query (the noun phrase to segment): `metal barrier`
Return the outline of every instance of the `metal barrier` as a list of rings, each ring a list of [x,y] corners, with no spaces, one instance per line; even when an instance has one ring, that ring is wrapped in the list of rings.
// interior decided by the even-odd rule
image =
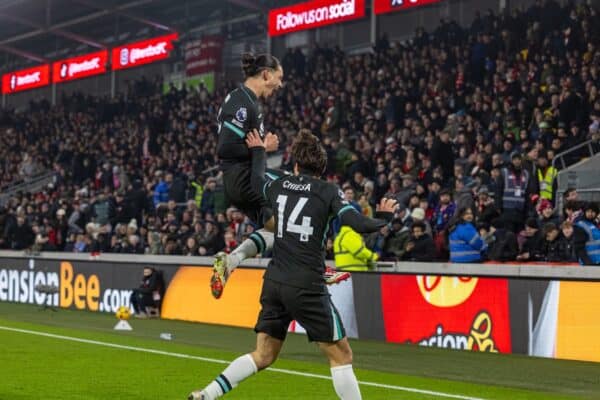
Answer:
[[[526,264],[467,264],[428,262],[384,262],[378,264],[374,271],[366,272],[352,272],[356,274],[392,273],[404,275],[433,275],[456,276],[491,277],[515,278],[524,279],[549,279],[587,281],[600,281],[600,267],[580,266],[576,264],[554,264],[550,266],[538,263]],[[45,252],[34,255],[19,251],[0,251],[0,263],[3,258],[16,258],[50,260],[79,261],[92,261],[112,263],[127,263],[161,265],[199,265],[208,266],[213,264],[214,257],[178,256],[150,255],[136,255],[109,253],[103,253],[98,256],[92,256],[88,253]],[[266,258],[255,258],[244,261],[241,266],[252,268],[266,268],[271,260]],[[334,261],[326,261],[327,265],[334,266]]]
[[[589,156],[590,158],[599,152],[595,151],[593,144],[599,141],[596,139],[591,139],[568,149],[556,155],[552,161],[552,166],[556,168],[559,159],[561,163],[561,169],[565,169],[567,166],[565,162],[565,157],[583,148],[587,148]]]
[[[6,201],[19,192],[33,192],[38,191],[49,183],[53,182],[54,178],[54,172],[45,172],[34,176],[21,183],[16,184],[8,187],[2,190],[2,193],[0,193],[0,205],[6,204]]]

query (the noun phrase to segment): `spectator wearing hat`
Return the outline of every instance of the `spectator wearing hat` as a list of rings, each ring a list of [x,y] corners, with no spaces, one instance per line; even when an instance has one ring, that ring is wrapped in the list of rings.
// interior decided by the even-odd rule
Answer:
[[[536,254],[541,247],[541,243],[543,238],[539,229],[539,226],[536,218],[528,218],[525,223],[525,228],[519,235],[520,247],[520,251],[517,257],[517,261],[531,261],[535,260]]]
[[[580,228],[584,230],[586,234],[585,251],[585,255],[583,255],[581,262],[585,265],[596,265],[600,264],[600,229],[597,227],[596,220],[598,216],[598,205],[590,202],[584,208],[584,212],[583,217],[575,224]]]
[[[474,212],[469,208],[459,209],[448,225],[449,236],[448,236],[450,255],[450,261],[456,263],[469,263],[480,262],[482,259],[482,252],[486,250],[486,244],[479,234],[474,224]]]
[[[402,260],[424,262],[433,261],[436,259],[435,248],[432,238],[426,231],[426,226],[423,221],[415,220],[410,229],[410,236],[405,246],[405,251],[402,256]]]
[[[416,222],[421,222],[424,224],[425,228],[425,232],[431,239],[432,235],[432,229],[429,223],[426,219],[426,215],[425,210],[419,207],[416,207],[412,210],[411,215],[412,222],[411,226]]]
[[[552,223],[558,226],[559,224],[559,220],[558,215],[556,215],[555,211],[550,201],[546,199],[541,199],[537,207],[538,220],[539,226],[543,226],[548,223]]]
[[[502,212],[506,228],[515,232],[521,231],[523,225],[523,221],[528,214],[529,200],[532,194],[532,178],[528,172],[522,168],[522,155],[516,151],[511,154],[511,163],[506,167],[501,170],[501,177],[497,183],[498,192],[496,196],[497,201],[501,204]]]
[[[547,152],[543,151],[539,151],[537,161],[536,182],[538,189],[538,193],[540,197],[553,203],[556,197],[557,181],[558,170],[549,164]]]

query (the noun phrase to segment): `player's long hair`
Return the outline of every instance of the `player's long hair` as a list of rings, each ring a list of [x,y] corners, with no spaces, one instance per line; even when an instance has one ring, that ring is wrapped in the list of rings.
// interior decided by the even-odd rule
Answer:
[[[275,57],[269,54],[265,54],[255,55],[251,53],[244,53],[241,60],[243,72],[246,79],[249,78],[254,77],[262,71],[266,69],[277,70],[281,65],[279,60]]]
[[[298,164],[301,172],[310,174],[314,176],[320,176],[324,173],[327,163],[327,154],[320,142],[320,140],[307,129],[301,129],[293,142],[291,150],[293,161]]]

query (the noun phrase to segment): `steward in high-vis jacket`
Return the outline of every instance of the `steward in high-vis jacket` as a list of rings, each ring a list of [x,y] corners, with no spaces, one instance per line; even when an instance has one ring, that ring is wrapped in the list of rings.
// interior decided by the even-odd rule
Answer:
[[[473,224],[473,220],[474,216],[472,210],[468,208],[463,208],[458,211],[449,225],[449,237],[450,261],[454,263],[469,263],[480,262],[482,259],[482,251],[486,250],[487,246],[485,242],[481,237]]]
[[[496,198],[500,203],[502,210],[502,214],[506,228],[514,232],[518,232],[522,230],[529,210],[529,200],[532,194],[537,194],[532,192],[532,178],[527,170],[522,167],[522,156],[517,152],[513,152],[511,156],[511,164],[501,170],[501,176],[497,182],[497,189]]]
[[[554,203],[554,201],[556,190],[556,180],[558,173],[557,169],[550,165],[549,164],[546,152],[541,151],[538,156],[537,175],[537,181],[539,188],[539,196]]]
[[[334,242],[334,249],[336,269],[344,271],[368,271],[371,265],[379,259],[378,254],[367,248],[361,235],[348,226],[342,226]]]
[[[587,240],[585,244],[585,252],[587,255],[587,259],[582,257],[581,263],[585,265],[596,265],[600,264],[600,231],[595,222],[599,210],[597,204],[589,203],[585,208],[584,218],[576,222],[576,226],[581,228],[587,233]]]

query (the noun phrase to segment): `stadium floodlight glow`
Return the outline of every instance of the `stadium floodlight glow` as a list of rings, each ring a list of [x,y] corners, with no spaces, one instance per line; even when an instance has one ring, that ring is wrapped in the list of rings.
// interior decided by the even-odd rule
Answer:
[[[132,43],[112,49],[112,69],[117,70],[135,67],[167,59],[173,49],[173,42],[179,38],[177,32],[172,34]]]
[[[416,7],[423,6],[439,2],[442,0],[374,0],[374,8],[375,14],[383,14],[392,12],[401,11]]]
[[[361,18],[365,16],[365,0],[314,0],[285,7],[271,10],[269,13],[269,36],[275,36],[303,30],[312,29],[319,27],[338,23],[350,20]]]
[[[57,61],[52,64],[53,80],[54,83],[60,83],[106,73],[107,68],[108,56],[108,50],[103,50],[101,51],[67,59]]]
[[[50,84],[50,64],[46,64],[22,70],[7,73],[2,76],[2,94],[9,94],[31,89],[42,87]]]

